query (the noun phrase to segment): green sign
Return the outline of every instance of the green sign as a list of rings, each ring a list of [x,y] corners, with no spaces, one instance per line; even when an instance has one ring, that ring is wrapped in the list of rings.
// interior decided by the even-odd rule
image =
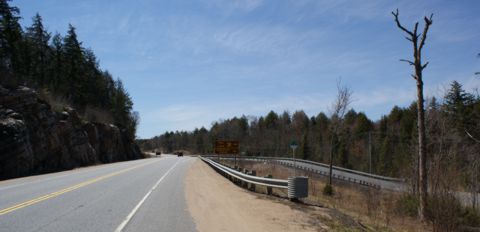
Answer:
[[[290,148],[292,149],[296,149],[298,147],[298,143],[297,145],[296,141],[292,140],[290,144]]]

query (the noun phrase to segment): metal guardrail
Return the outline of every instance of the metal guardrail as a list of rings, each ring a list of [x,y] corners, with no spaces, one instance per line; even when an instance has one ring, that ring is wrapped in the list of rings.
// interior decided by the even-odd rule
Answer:
[[[405,180],[397,178],[388,177],[376,175],[334,166],[333,168],[338,170],[347,172],[368,177],[375,179],[380,180],[391,182],[395,182],[401,184],[405,184]],[[301,187],[300,190],[295,189],[294,185],[305,185],[306,183],[308,189],[308,181],[306,182],[302,180],[290,180],[279,180],[283,186],[278,188],[288,189],[290,198],[290,194],[295,194],[302,195],[304,190]],[[234,177],[248,182],[250,178],[272,180],[276,180],[274,179],[264,178],[251,176],[235,170],[224,166],[210,159],[206,159],[205,157],[215,158],[216,159],[219,155],[207,155],[199,158],[215,167],[217,166],[232,170],[243,176],[245,176],[248,178],[241,178],[237,176],[232,175]],[[238,156],[237,159],[251,160],[258,161],[272,161],[277,162],[282,161],[294,161],[290,158],[278,157],[262,157]],[[336,175],[334,173],[333,177],[337,179],[347,181],[358,184],[376,188],[380,188],[379,185],[370,183],[366,181],[355,180],[354,178],[348,178],[344,176]],[[471,204],[471,199],[468,193],[457,192],[457,197],[461,200],[462,204],[466,206]],[[300,162],[307,163],[324,167],[328,167],[328,165],[311,161],[295,159],[296,162]],[[272,187],[276,187],[278,186],[262,183],[259,181],[251,181],[248,183],[252,183]],[[299,167],[296,167],[303,170],[307,171],[316,172],[310,168],[303,169]],[[232,157],[222,157],[219,158],[226,159],[235,159]],[[319,173],[323,175],[327,175],[329,174],[326,172]],[[289,163],[288,165],[282,164],[288,166],[293,166],[293,163]],[[480,199],[480,194],[478,194],[478,198]],[[293,182],[289,183],[285,184],[285,182]],[[478,201],[476,205],[480,205]]]
[[[389,181],[402,182],[406,181],[403,179],[390,177],[377,175],[375,174],[367,173],[355,170],[343,168],[344,167],[333,166],[333,169],[342,171],[367,177],[377,179]],[[329,168],[329,165],[317,162],[307,160],[295,159],[295,161],[295,162],[306,163],[314,165],[321,166],[328,168]],[[293,161],[294,159],[288,158],[282,158],[279,160],[286,160]]]
[[[300,176],[295,176],[291,177],[287,180],[258,177],[253,175],[249,175],[223,165],[205,157],[199,156],[203,161],[207,163],[214,168],[224,174],[225,174],[249,184],[258,185],[267,187],[267,192],[272,192],[268,188],[274,188],[287,189],[288,198],[293,199],[303,198],[308,197],[308,177]]]
[[[405,181],[402,179],[382,176],[339,167],[333,165],[333,170],[337,172],[342,172],[353,176],[346,176],[345,174],[333,173],[332,177],[338,180],[360,185],[372,188],[393,190],[396,191],[405,191]],[[313,174],[318,175],[328,176],[330,172],[315,168],[316,167],[324,169],[328,169],[329,165],[312,161],[281,157],[241,156],[237,156],[237,159],[246,161],[267,162],[274,162],[284,166],[310,172]],[[220,156],[223,159],[233,160],[235,158],[231,156]],[[208,155],[204,157],[210,157],[217,160],[218,155]],[[294,166],[294,160],[297,165]]]
[[[327,168],[329,168],[329,165],[321,163],[308,160],[298,159],[289,158],[283,157],[275,157],[253,156],[237,156],[237,159],[246,159],[261,160],[268,161],[266,160],[285,161],[294,161],[298,163],[306,163]],[[367,173],[355,170],[349,169],[344,168],[336,166],[333,166],[333,169],[354,174],[376,179],[395,182],[405,182],[405,180],[403,179],[391,177],[377,175],[375,174]],[[207,155],[209,156],[204,156],[207,157],[219,157],[215,155]],[[233,157],[220,157],[223,158],[233,159]]]
[[[288,180],[276,179],[266,178],[249,175],[246,174],[233,169],[222,165],[210,159],[200,156],[201,159],[216,169],[226,174],[243,181],[253,184],[269,187],[277,188],[288,189]]]

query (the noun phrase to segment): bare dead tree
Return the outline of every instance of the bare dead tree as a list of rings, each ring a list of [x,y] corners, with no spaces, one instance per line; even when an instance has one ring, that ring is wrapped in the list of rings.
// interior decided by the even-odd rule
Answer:
[[[411,76],[416,80],[417,90],[417,100],[418,118],[417,122],[418,134],[418,146],[419,176],[419,216],[421,220],[425,219],[427,203],[427,187],[426,150],[425,116],[423,89],[423,80],[422,71],[426,68],[429,63],[427,62],[422,65],[421,54],[427,37],[427,33],[432,23],[433,14],[428,17],[424,17],[425,25],[422,33],[418,33],[419,22],[415,23],[413,31],[411,31],[402,26],[399,20],[399,13],[398,9],[391,14],[394,16],[397,27],[407,34],[406,39],[412,43],[413,47],[413,61],[402,59],[400,60],[414,66],[415,73]]]
[[[344,117],[346,113],[351,102],[352,91],[346,86],[341,84],[340,78],[337,82],[337,96],[334,102],[333,102],[330,110],[332,123],[331,124],[332,137],[331,138],[330,160],[329,169],[329,181],[328,183],[331,187],[332,183],[332,176],[333,162],[335,142],[334,139],[337,135],[339,130],[342,126]]]

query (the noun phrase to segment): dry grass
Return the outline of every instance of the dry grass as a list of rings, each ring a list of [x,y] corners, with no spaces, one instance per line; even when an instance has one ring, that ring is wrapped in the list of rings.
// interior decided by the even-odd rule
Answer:
[[[70,101],[69,102],[67,98],[60,96],[56,95],[46,89],[40,89],[38,93],[40,98],[47,102],[51,106],[53,110],[57,112],[61,112],[64,111],[65,107],[69,107],[72,105]]]
[[[417,219],[396,213],[396,203],[402,197],[401,193],[375,189],[362,186],[356,185],[341,181],[334,181],[334,196],[327,196],[323,195],[322,191],[327,181],[326,177],[299,170],[295,170],[297,175],[309,176],[309,197],[303,200],[306,204],[318,205],[336,209],[352,218],[372,231],[431,231],[431,228],[419,222]],[[286,179],[293,174],[293,170],[284,166],[278,164],[267,162],[262,163],[246,161],[238,161],[237,165],[248,170],[255,170],[258,176],[264,176],[271,174],[273,178]],[[274,189],[273,194],[282,197],[287,197],[286,190],[282,190]],[[257,185],[256,192],[266,193],[266,188]],[[228,166],[234,166],[234,161],[221,161]]]

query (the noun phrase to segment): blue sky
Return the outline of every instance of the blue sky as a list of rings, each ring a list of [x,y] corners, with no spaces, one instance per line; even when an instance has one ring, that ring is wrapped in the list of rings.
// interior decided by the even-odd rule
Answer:
[[[480,51],[480,1],[405,1],[279,0],[191,0],[187,1],[127,0],[106,1],[98,0],[66,1],[62,0],[15,0],[10,3],[20,8],[23,26],[31,25],[31,19],[36,12],[40,13],[48,30],[65,34],[69,22],[74,25],[84,46],[92,48],[100,60],[100,66],[123,80],[141,117],[138,134],[142,138],[148,138],[170,130],[189,130],[203,126],[209,128],[213,121],[243,115],[261,116],[271,110],[292,112],[302,109],[310,116],[327,111],[336,94],[336,79],[340,78],[353,92],[353,108],[377,120],[395,105],[405,106],[415,99],[415,82],[410,76],[412,68],[398,59],[412,57],[411,45],[394,23],[390,11],[399,8],[401,22],[410,29],[418,19],[423,24],[423,16],[434,12],[433,22],[423,54],[430,64],[424,72],[425,91],[428,96],[442,96],[451,80],[459,80],[469,92],[480,86],[480,78],[473,74],[480,69],[480,60],[476,56]]]

